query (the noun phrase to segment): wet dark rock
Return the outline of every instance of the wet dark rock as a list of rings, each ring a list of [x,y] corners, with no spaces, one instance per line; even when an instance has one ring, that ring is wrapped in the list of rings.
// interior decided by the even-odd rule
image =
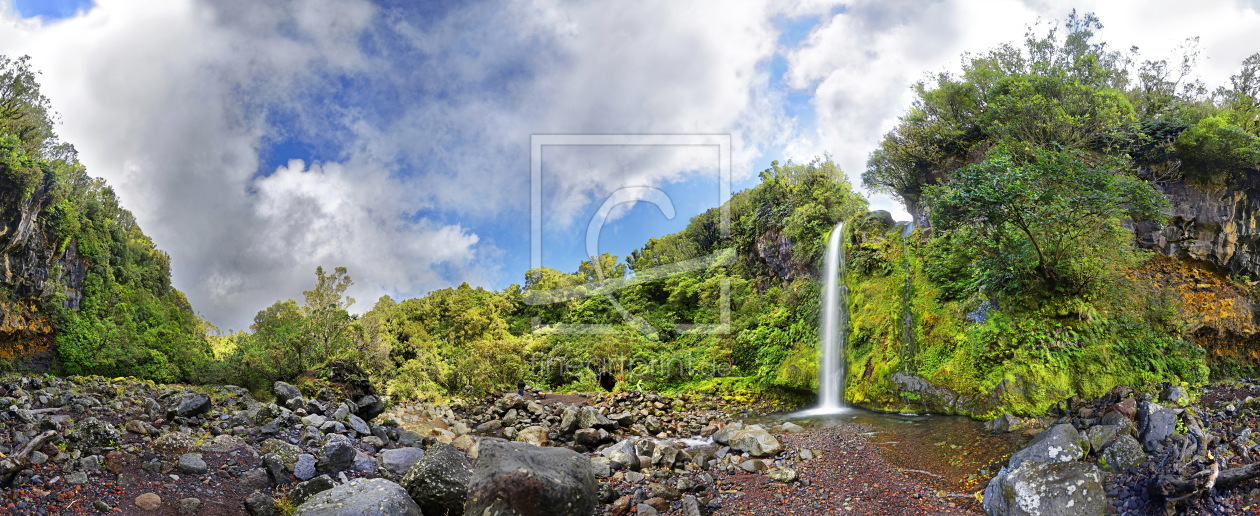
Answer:
[[[288,496],[291,503],[295,505],[301,505],[312,497],[321,492],[331,489],[336,485],[330,476],[326,475],[322,475],[297,484],[289,492]]]
[[[366,395],[357,400],[356,404],[357,408],[355,412],[356,415],[366,421],[370,421],[385,411],[385,402],[375,395]]]
[[[1149,401],[1144,401],[1138,405],[1137,416],[1137,427],[1140,445],[1148,452],[1155,452],[1163,449],[1163,441],[1175,432],[1178,412]]]
[[[333,473],[348,469],[352,466],[355,455],[355,450],[348,438],[339,434],[333,434],[328,436],[321,450],[321,455],[319,461],[319,467],[321,471]]]
[[[276,403],[280,405],[285,406],[291,400],[302,398],[301,392],[294,386],[284,382],[278,381],[273,384],[273,393],[276,397]]]
[[[490,438],[482,440],[469,487],[466,512],[478,515],[517,515],[546,514],[558,516],[586,516],[594,511],[597,500],[596,483],[587,458],[571,450],[560,448],[544,448]]]
[[[415,462],[403,477],[400,483],[426,514],[448,514],[455,516],[463,514],[470,480],[472,476],[472,467],[465,455],[451,445],[435,443]]]
[[[211,407],[211,401],[209,396],[203,393],[187,393],[175,398],[168,413],[175,417],[191,418],[205,413],[209,411]]]
[[[1023,426],[1023,421],[1019,418],[1011,414],[1004,414],[986,423],[986,429],[992,432],[1001,433],[1007,433],[1021,429]]]

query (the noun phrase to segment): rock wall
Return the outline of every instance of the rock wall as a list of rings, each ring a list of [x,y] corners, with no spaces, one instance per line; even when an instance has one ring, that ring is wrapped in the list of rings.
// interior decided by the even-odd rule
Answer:
[[[77,309],[81,298],[88,264],[78,253],[76,241],[58,242],[39,220],[50,197],[46,189],[39,189],[26,199],[17,191],[0,189],[0,359],[13,360],[50,350],[54,328],[52,315],[48,310],[51,303],[59,303],[63,308]]]
[[[1229,181],[1230,186],[1216,185],[1203,185],[1182,181],[1165,184],[1161,188],[1172,204],[1169,220],[1162,227],[1150,222],[1135,225],[1139,245],[1157,250],[1165,255],[1203,261],[1235,275],[1247,275],[1260,279],[1260,174],[1247,173]]]

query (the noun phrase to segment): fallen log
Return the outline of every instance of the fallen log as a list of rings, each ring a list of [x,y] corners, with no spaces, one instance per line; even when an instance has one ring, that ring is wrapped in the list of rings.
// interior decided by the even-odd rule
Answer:
[[[1169,475],[1162,475],[1152,482],[1150,492],[1154,495],[1170,501],[1179,499],[1213,487],[1222,489],[1232,487],[1260,476],[1260,461],[1248,465],[1222,470],[1215,476],[1214,483],[1210,469],[1204,477],[1194,476],[1198,478],[1185,479]]]
[[[29,466],[30,462],[30,455],[50,439],[58,433],[54,430],[48,430],[31,439],[26,444],[18,454],[0,459],[0,487],[6,487],[10,485],[19,472]]]

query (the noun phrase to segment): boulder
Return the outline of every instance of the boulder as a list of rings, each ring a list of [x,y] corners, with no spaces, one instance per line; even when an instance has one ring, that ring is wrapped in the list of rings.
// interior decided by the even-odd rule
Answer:
[[[365,395],[356,402],[357,409],[355,412],[356,415],[366,421],[370,421],[385,411],[385,402],[375,395]]]
[[[1014,453],[1009,460],[1009,466],[1013,468],[1026,461],[1032,461],[1049,463],[1058,462],[1067,462],[1081,459],[1087,453],[1089,444],[1071,424],[1057,424],[1040,433],[1031,440],[1026,447]]]
[[[298,480],[306,481],[315,477],[317,473],[317,462],[314,456],[310,454],[303,453],[298,455],[292,467],[293,474]]]
[[[469,482],[472,475],[471,465],[465,455],[450,445],[435,443],[416,461],[402,478],[400,483],[426,514],[448,514],[455,516],[463,514]]]
[[[538,447],[495,439],[485,439],[481,443],[468,491],[467,513],[480,516],[499,515],[522,515],[544,514],[558,516],[586,516],[594,512],[597,502],[597,486],[588,460],[585,456],[564,448]]]
[[[395,476],[405,475],[407,472],[424,454],[423,450],[415,447],[404,447],[402,448],[388,449],[380,452],[381,464],[384,469]]]
[[[289,491],[288,498],[289,502],[299,506],[317,494],[333,488],[336,484],[329,475],[321,475],[296,485]]]
[[[759,425],[752,425],[738,432],[731,437],[729,445],[733,449],[745,452],[754,457],[771,457],[783,451],[783,445],[767,431]]]
[[[1137,417],[1137,427],[1140,445],[1148,452],[1153,452],[1163,449],[1163,440],[1175,432],[1178,412],[1149,401],[1145,401],[1138,404]]]
[[[208,470],[207,465],[199,454],[191,453],[185,453],[178,458],[177,467],[180,472],[184,474],[205,474]]]
[[[991,432],[1000,433],[1007,433],[1020,430],[1023,426],[1023,421],[1019,418],[1008,413],[1000,416],[986,423],[985,428]]]
[[[1105,514],[1106,498],[1103,486],[1103,473],[1093,463],[1071,462],[1041,462],[1033,460],[1027,460],[1012,468],[1004,467],[985,489],[983,507],[987,514],[1009,516],[1065,516]]]
[[[273,516],[276,514],[275,505],[275,500],[270,496],[262,492],[255,492],[246,498],[244,504],[247,514],[254,516]]]
[[[260,454],[276,453],[287,465],[291,465],[297,462],[298,456],[302,454],[301,448],[290,443],[273,438],[269,438],[263,442],[260,448]]]
[[[1122,427],[1115,425],[1097,425],[1087,429],[1084,434],[1084,438],[1089,442],[1091,450],[1102,450],[1108,446],[1117,436],[1121,434]]]
[[[374,479],[355,479],[317,494],[298,507],[293,516],[422,516],[422,511],[418,505],[401,486],[388,480],[376,478]]]
[[[541,426],[530,426],[520,431],[515,438],[516,441],[523,442],[537,446],[546,446],[548,441],[548,428]]]
[[[604,449],[600,453],[614,462],[632,471],[638,471],[641,466],[633,439],[625,439],[617,443]]]
[[[74,444],[76,448],[86,452],[91,449],[116,445],[120,437],[118,430],[111,424],[94,417],[87,418],[77,421],[69,434],[69,440]]]
[[[712,436],[712,440],[717,443],[723,445],[728,445],[732,437],[744,428],[742,422],[733,422],[717,430]]]
[[[780,468],[773,468],[766,472],[767,476],[773,480],[785,483],[789,483],[795,481],[798,477],[797,471],[793,468],[789,467],[784,467]]]
[[[328,437],[321,449],[321,456],[319,462],[319,470],[326,472],[338,472],[349,468],[352,466],[355,455],[355,451],[349,439],[343,435],[337,434],[328,435]]]
[[[302,398],[301,392],[294,386],[284,382],[278,381],[273,384],[273,392],[277,399],[276,403],[283,406],[287,404],[289,400]]]
[[[177,417],[183,417],[187,418],[197,416],[205,413],[209,411],[211,407],[211,401],[208,395],[201,393],[187,393],[177,397],[171,405],[168,414]]]
[[[577,419],[576,424],[579,429],[598,428],[614,428],[618,426],[593,407],[586,406],[580,408],[577,414]]]
[[[1170,385],[1161,392],[1160,397],[1160,401],[1168,403],[1172,405],[1183,406],[1190,402],[1189,396],[1183,387],[1176,385]]]
[[[1131,436],[1126,434],[1121,436],[1104,449],[1098,460],[1099,465],[1106,471],[1118,473],[1143,463],[1147,458],[1140,443]]]

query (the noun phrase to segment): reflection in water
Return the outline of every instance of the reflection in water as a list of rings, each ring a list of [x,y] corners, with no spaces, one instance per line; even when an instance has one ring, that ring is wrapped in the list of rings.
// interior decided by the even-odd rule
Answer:
[[[908,470],[916,470],[941,476],[958,493],[973,493],[983,489],[984,485],[1006,461],[1012,453],[1022,447],[1029,440],[1021,434],[994,434],[984,430],[983,423],[961,416],[924,416],[877,413],[852,408],[846,414],[818,415],[809,411],[790,414],[783,417],[806,427],[842,425],[856,427],[893,464]]]

